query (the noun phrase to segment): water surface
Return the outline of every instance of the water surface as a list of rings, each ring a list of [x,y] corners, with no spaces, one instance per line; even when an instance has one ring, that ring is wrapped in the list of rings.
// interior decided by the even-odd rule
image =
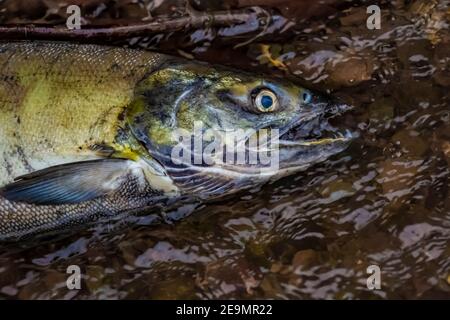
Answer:
[[[142,299],[273,298],[281,299],[420,298],[450,298],[450,42],[448,1],[402,1],[382,2],[382,30],[369,30],[366,26],[366,7],[374,1],[325,1],[322,6],[309,1],[264,1],[240,1],[244,5],[270,5],[287,18],[272,21],[271,28],[252,33],[255,20],[244,26],[126,39],[114,44],[151,49],[289,78],[307,86],[338,96],[356,107],[350,115],[339,120],[341,125],[360,130],[360,136],[348,150],[295,176],[214,203],[186,205],[180,208],[156,214],[145,213],[140,217],[119,223],[105,223],[65,237],[0,248],[0,298],[41,299],[63,299],[132,298]],[[159,14],[177,14],[184,9],[182,1],[143,1],[141,5],[119,0],[114,8],[101,6],[98,1],[89,1],[87,23],[133,22],[145,20]],[[2,24],[36,22],[61,23],[61,9],[51,0],[53,12],[39,1],[33,1],[34,9],[20,7],[21,1],[2,1]],[[83,273],[82,289],[71,291],[66,288],[66,270],[69,265],[79,265]],[[235,1],[196,1],[192,2],[197,11],[236,8]],[[367,290],[367,268],[371,265],[380,266],[382,282],[380,290]]]

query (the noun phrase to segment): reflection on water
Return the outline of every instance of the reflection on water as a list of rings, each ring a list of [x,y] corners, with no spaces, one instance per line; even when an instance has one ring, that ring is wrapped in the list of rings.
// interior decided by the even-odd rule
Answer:
[[[355,110],[341,121],[341,125],[360,129],[360,137],[347,151],[300,174],[220,202],[186,205],[173,211],[137,217],[130,221],[100,225],[71,236],[46,242],[3,248],[0,255],[0,297],[35,298],[143,298],[147,299],[212,298],[450,298],[450,108],[448,91],[450,84],[450,11],[447,1],[396,1],[382,7],[382,30],[368,30],[365,25],[365,1],[354,1],[344,9],[334,1],[310,11],[307,22],[300,22],[273,38],[268,34],[236,49],[231,46],[248,41],[240,30],[229,28],[214,31],[206,29],[189,34],[173,34],[168,37],[132,39],[133,46],[156,47],[170,53],[192,55],[199,59],[287,76],[324,91],[329,90],[355,106]],[[81,291],[68,291],[65,284],[67,266],[78,264],[84,273]],[[379,265],[382,275],[382,290],[369,291],[366,286],[367,268],[371,265]],[[160,6],[146,9],[146,14],[163,10],[176,10],[178,2],[158,1],[147,1]],[[291,12],[303,12],[296,1],[280,1],[280,11],[288,17]],[[227,0],[213,4],[221,9],[230,7]],[[207,9],[204,1],[194,1],[197,9]],[[247,1],[250,5],[273,1]],[[155,225],[155,220],[168,222]]]

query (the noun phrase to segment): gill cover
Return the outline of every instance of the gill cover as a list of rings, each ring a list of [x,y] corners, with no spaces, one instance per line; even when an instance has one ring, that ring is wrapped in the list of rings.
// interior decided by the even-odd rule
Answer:
[[[183,191],[199,197],[210,197],[260,184],[271,178],[303,169],[344,149],[348,142],[346,137],[316,137],[327,127],[325,118],[333,114],[337,114],[343,110],[340,106],[331,104],[328,99],[287,81],[198,63],[170,60],[138,84],[135,93],[135,98],[126,114],[126,121],[136,139],[143,145],[151,157],[161,163],[172,180]],[[212,139],[206,137],[205,131],[212,130],[222,137],[227,132],[240,130],[244,132],[253,131],[260,133],[262,129],[271,130],[277,129],[280,137],[279,168],[264,173],[260,164],[218,162],[214,163],[195,162],[195,156],[199,152],[192,150],[199,139],[202,144],[200,151],[203,155]],[[173,151],[180,141],[176,133],[181,131],[188,132],[192,136],[184,141],[191,142],[190,149],[192,156],[186,157],[180,162],[173,162]],[[202,130],[199,135],[195,129],[196,123],[201,123]]]

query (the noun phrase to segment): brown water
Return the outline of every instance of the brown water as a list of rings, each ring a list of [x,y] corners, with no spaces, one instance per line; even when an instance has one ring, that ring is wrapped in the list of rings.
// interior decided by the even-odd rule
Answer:
[[[450,42],[448,1],[399,1],[379,2],[382,9],[381,30],[367,30],[365,8],[374,1],[326,1],[322,5],[314,1],[210,1],[194,0],[197,10],[234,8],[239,4],[267,4],[296,22],[288,23],[280,17],[261,33],[251,33],[253,21],[244,26],[128,39],[125,44],[159,50],[247,69],[288,76],[301,83],[343,98],[356,108],[344,121],[344,125],[360,128],[361,136],[348,150],[302,173],[219,202],[189,205],[157,215],[145,215],[125,223],[105,224],[63,238],[0,248],[0,298],[42,299],[53,298],[136,298],[140,299],[215,298],[337,298],[450,298]],[[148,7],[121,0],[112,7],[102,6],[95,0],[89,2],[87,23],[103,23],[147,19],[149,15],[178,14],[182,1],[143,1]],[[20,7],[21,1],[0,1],[1,23],[46,22],[61,23],[61,9],[54,7],[52,13],[36,1],[37,9]],[[82,290],[66,289],[66,270],[69,265],[79,265],[83,273]],[[370,291],[366,285],[366,267],[377,264],[381,270],[381,289]]]

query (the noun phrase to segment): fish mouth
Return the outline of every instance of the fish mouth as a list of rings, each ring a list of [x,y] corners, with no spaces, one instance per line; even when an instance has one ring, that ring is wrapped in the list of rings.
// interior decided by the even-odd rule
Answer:
[[[337,117],[353,108],[351,106],[345,105],[336,105],[320,114],[307,119],[300,119],[281,132],[279,140],[280,146],[286,147],[307,146],[315,146],[349,142],[358,136],[358,132],[342,128],[339,127],[339,121],[341,117]]]

